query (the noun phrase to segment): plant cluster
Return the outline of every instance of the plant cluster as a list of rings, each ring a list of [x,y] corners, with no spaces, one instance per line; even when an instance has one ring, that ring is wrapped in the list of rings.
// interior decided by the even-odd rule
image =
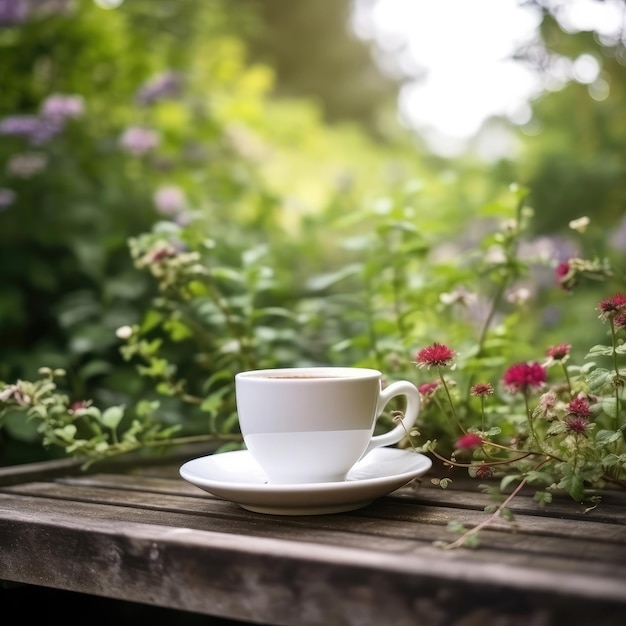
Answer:
[[[294,272],[281,274],[281,260],[267,246],[219,243],[201,236],[201,221],[184,224],[164,221],[149,232],[129,240],[130,254],[137,268],[148,273],[156,283],[157,295],[139,323],[122,326],[116,332],[122,354],[153,385],[154,393],[132,406],[116,405],[99,408],[89,399],[72,397],[62,388],[63,371],[43,367],[40,380],[0,384],[0,421],[20,415],[36,422],[43,444],[83,458],[86,464],[130,451],[156,449],[192,441],[213,441],[225,447],[242,446],[234,403],[233,376],[237,371],[250,368],[329,363],[377,367],[389,377],[414,378],[424,403],[417,428],[403,443],[435,457],[451,474],[437,480],[445,488],[457,470],[466,471],[500,501],[480,527],[468,531],[457,525],[462,537],[448,545],[475,545],[479,529],[496,515],[511,518],[509,500],[524,487],[534,488],[537,502],[546,504],[560,490],[578,501],[592,503],[589,489],[626,486],[624,391],[626,371],[620,362],[625,352],[626,298],[621,292],[592,301],[586,285],[607,285],[616,278],[607,260],[587,260],[573,253],[563,260],[543,258],[552,279],[530,296],[528,275],[542,276],[536,255],[526,253],[532,211],[526,205],[527,191],[514,185],[497,210],[489,205],[489,224],[500,223],[500,230],[487,230],[465,255],[433,262],[435,247],[423,239],[405,195],[386,203],[387,211],[363,209],[356,217],[374,227],[361,234],[354,231],[354,220],[334,224],[337,233],[346,225],[350,233],[340,243],[355,256],[333,272],[310,277],[303,288]],[[594,316],[599,318],[598,332],[587,335],[609,337],[574,359],[574,342],[551,341],[537,354],[535,345],[548,336],[540,324],[527,328],[530,301],[548,297],[564,298],[569,308],[578,296],[583,301],[574,328],[591,329]],[[570,224],[578,235],[589,225],[585,218]],[[177,402],[174,418],[168,417],[168,402]],[[328,218],[321,215],[319,227],[328,228]],[[394,411],[380,420],[393,420]]]
[[[542,505],[549,503],[555,491],[565,491],[577,502],[592,504],[599,496],[589,494],[589,488],[626,487],[626,419],[624,415],[623,390],[626,383],[626,368],[620,366],[620,359],[626,352],[626,294],[616,294],[598,303],[599,320],[608,326],[609,344],[594,345],[589,351],[582,366],[569,363],[571,345],[564,343],[548,347],[541,361],[524,361],[510,365],[495,384],[489,381],[474,382],[469,389],[469,395],[480,400],[480,423],[465,425],[458,419],[451,387],[454,383],[450,377],[457,354],[447,346],[435,343],[418,351],[415,358],[416,367],[437,370],[438,380],[419,385],[426,403],[435,404],[451,421],[451,430],[458,432],[453,452],[447,458],[438,453],[436,442],[428,441],[420,448],[438,457],[446,468],[465,468],[471,477],[486,481],[499,478],[499,485],[485,485],[484,489],[500,499],[499,505],[487,507],[491,517],[467,531],[460,523],[452,523],[449,529],[461,533],[459,539],[444,546],[477,545],[478,531],[499,515],[513,521],[508,504],[527,485],[535,489],[534,500]],[[596,362],[600,358],[609,358],[609,367],[603,367]],[[507,497],[502,495],[511,483],[518,483]],[[450,478],[436,479],[445,489]],[[507,413],[504,419],[500,416],[503,405]],[[492,402],[497,389],[499,398]]]

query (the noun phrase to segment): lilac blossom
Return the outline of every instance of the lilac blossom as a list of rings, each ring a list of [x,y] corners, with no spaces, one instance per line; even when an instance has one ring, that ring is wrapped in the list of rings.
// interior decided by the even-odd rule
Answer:
[[[136,99],[139,104],[146,105],[151,104],[161,99],[179,96],[181,88],[181,77],[176,73],[171,71],[162,74],[145,83],[139,90],[136,95]]]
[[[0,0],[0,26],[12,26],[19,25],[25,22],[28,16],[29,8],[26,0]]]
[[[164,215],[170,216],[178,214],[184,210],[186,203],[185,195],[182,189],[174,185],[167,185],[159,188],[154,192],[153,201],[158,212]]]
[[[13,205],[16,199],[16,194],[12,189],[4,188],[0,187],[0,212],[5,210],[12,205]]]
[[[44,117],[62,121],[66,119],[81,117],[84,111],[84,100],[82,96],[76,95],[52,94],[45,99],[41,108],[41,112]]]
[[[158,146],[160,139],[159,134],[153,130],[137,126],[131,126],[124,131],[120,139],[120,143],[124,150],[135,156],[143,156]]]
[[[48,159],[45,154],[32,152],[14,155],[9,161],[7,165],[7,171],[11,176],[27,179],[39,173],[45,169],[47,165]]]
[[[38,146],[46,143],[57,135],[62,129],[62,124],[59,120],[50,118],[42,118],[34,115],[25,114],[9,116],[0,120],[0,135],[11,136],[20,136],[26,139],[31,146]]]

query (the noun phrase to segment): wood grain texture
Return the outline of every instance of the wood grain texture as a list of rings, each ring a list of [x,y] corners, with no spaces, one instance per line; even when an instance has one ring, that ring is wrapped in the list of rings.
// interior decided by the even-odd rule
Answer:
[[[601,505],[591,510],[563,498],[542,509],[526,494],[514,501],[516,532],[503,520],[485,531],[479,549],[443,551],[432,543],[453,538],[445,527],[452,519],[471,525],[483,520],[488,497],[463,485],[447,490],[431,487],[426,480],[419,488],[408,486],[357,511],[334,515],[291,517],[255,514],[204,492],[176,476],[181,460],[142,469],[140,463],[81,474],[73,466],[44,468],[13,468],[0,490],[0,579],[264,624],[308,626],[371,625],[539,626],[626,625],[626,500],[620,492],[607,492]]]

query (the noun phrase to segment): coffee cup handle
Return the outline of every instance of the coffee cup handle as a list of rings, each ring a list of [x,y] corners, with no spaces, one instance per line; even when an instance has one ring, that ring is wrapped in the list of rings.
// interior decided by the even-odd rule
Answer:
[[[420,410],[420,394],[416,386],[408,381],[398,381],[393,383],[381,391],[379,397],[376,416],[380,416],[385,406],[395,397],[404,395],[406,398],[406,407],[401,423],[386,433],[378,435],[372,437],[365,451],[362,456],[364,456],[377,447],[393,445],[398,442],[410,432],[416,421]]]

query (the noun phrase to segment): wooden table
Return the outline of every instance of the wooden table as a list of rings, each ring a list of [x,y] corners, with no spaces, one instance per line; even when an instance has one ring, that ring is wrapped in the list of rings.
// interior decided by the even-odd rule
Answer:
[[[626,493],[605,493],[601,505],[590,511],[564,497],[541,509],[528,494],[519,497],[512,504],[519,529],[514,533],[504,521],[484,532],[478,549],[441,550],[432,542],[452,539],[446,527],[451,520],[474,524],[484,519],[483,507],[492,501],[478,490],[476,482],[456,481],[446,490],[433,486],[428,478],[383,497],[367,507],[350,513],[306,517],[274,516],[253,513],[212,496],[178,477],[178,467],[193,454],[156,462],[132,461],[92,467],[86,474],[71,460],[0,468],[0,580],[76,592],[246,622],[277,625],[434,626],[575,626],[626,625]]]

